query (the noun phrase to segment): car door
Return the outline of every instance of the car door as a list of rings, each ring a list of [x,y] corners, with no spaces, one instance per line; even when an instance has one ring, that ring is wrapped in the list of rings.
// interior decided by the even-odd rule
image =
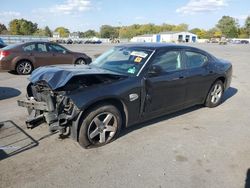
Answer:
[[[156,115],[170,111],[180,108],[183,104],[185,99],[186,89],[185,71],[184,66],[182,59],[182,52],[179,50],[170,50],[166,51],[162,51],[155,55],[155,57],[150,65],[149,72],[146,76],[145,87],[146,97],[144,111],[145,116],[149,114]],[[160,73],[153,75],[150,74],[151,67],[159,67],[156,69],[160,69]]]
[[[73,57],[69,51],[63,47],[59,45],[55,44],[48,43],[50,44],[47,44],[48,49],[50,54],[51,54],[53,62],[52,64],[72,64],[73,62]]]
[[[36,49],[34,55],[34,56],[36,67],[50,65],[53,63],[52,56],[48,51],[47,46],[46,48],[46,43],[40,42],[42,43],[36,43]]]
[[[203,102],[203,101],[206,96],[211,85],[213,81],[213,72],[209,69],[211,61],[208,55],[204,54],[205,53],[189,50],[185,50],[183,53],[183,58],[184,56],[187,72],[187,76],[186,80],[187,90],[186,102],[196,104],[194,103],[199,103]]]

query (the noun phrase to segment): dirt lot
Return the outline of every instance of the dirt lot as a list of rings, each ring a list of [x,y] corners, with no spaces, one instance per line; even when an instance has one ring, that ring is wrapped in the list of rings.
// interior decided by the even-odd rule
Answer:
[[[222,46],[215,44],[197,44],[196,46],[206,50],[219,57],[227,59],[233,63],[234,69],[232,85],[225,95],[223,104],[214,109],[195,107],[154,120],[150,122],[133,127],[124,131],[116,141],[101,148],[84,150],[74,141],[70,139],[59,139],[57,134],[51,136],[45,124],[32,130],[26,129],[24,122],[27,114],[24,109],[16,106],[16,100],[25,97],[25,88],[28,82],[27,76],[21,76],[0,72],[0,123],[0,170],[0,187],[126,187],[173,187],[188,188],[192,187],[237,188],[245,186],[247,176],[250,180],[250,170],[247,174],[250,164],[250,86],[249,78],[250,68],[250,45],[228,45]],[[111,46],[102,44],[103,45],[67,45],[73,50],[85,52],[91,56],[102,52]]]

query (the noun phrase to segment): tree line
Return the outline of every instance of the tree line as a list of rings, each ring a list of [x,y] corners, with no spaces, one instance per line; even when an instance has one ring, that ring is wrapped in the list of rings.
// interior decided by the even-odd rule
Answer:
[[[189,26],[184,23],[178,25],[170,24],[163,24],[159,25],[148,23],[150,24],[135,24],[128,26],[122,26],[116,27],[109,25],[102,25],[99,32],[93,30],[89,30],[82,32],[75,32],[82,38],[98,37],[105,38],[131,38],[135,36],[146,34],[153,34],[162,32],[167,31],[188,31],[197,35],[200,39],[219,38],[223,36],[229,38],[250,38],[250,16],[247,17],[243,26],[240,26],[238,20],[232,17],[228,16],[223,16],[213,28],[207,30],[200,28],[194,28],[189,30]],[[47,26],[43,28],[38,28],[38,24],[24,19],[15,19],[9,22],[8,28],[3,24],[0,23],[0,34],[19,35],[26,35],[43,36],[52,37],[53,32],[58,32],[61,37],[68,37],[70,33],[70,29],[63,27],[58,27],[53,31]]]

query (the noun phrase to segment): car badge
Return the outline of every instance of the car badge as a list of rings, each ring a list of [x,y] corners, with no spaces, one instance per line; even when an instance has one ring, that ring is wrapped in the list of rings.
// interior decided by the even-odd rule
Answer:
[[[131,102],[134,101],[139,98],[138,94],[134,93],[135,94],[131,94],[130,93],[129,98]]]

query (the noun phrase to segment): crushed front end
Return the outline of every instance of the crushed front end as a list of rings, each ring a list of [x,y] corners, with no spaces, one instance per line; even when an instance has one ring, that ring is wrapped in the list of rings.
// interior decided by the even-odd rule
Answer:
[[[72,121],[77,117],[80,111],[74,104],[71,99],[66,96],[67,92],[65,91],[59,91],[53,90],[49,87],[47,83],[43,81],[41,81],[34,84],[30,83],[27,88],[27,98],[23,100],[18,100],[18,105],[22,107],[26,107],[28,110],[29,116],[27,119],[26,124],[28,128],[33,128],[44,122],[46,122],[49,126],[49,131],[60,131],[61,134],[68,134],[68,128],[72,125]]]

